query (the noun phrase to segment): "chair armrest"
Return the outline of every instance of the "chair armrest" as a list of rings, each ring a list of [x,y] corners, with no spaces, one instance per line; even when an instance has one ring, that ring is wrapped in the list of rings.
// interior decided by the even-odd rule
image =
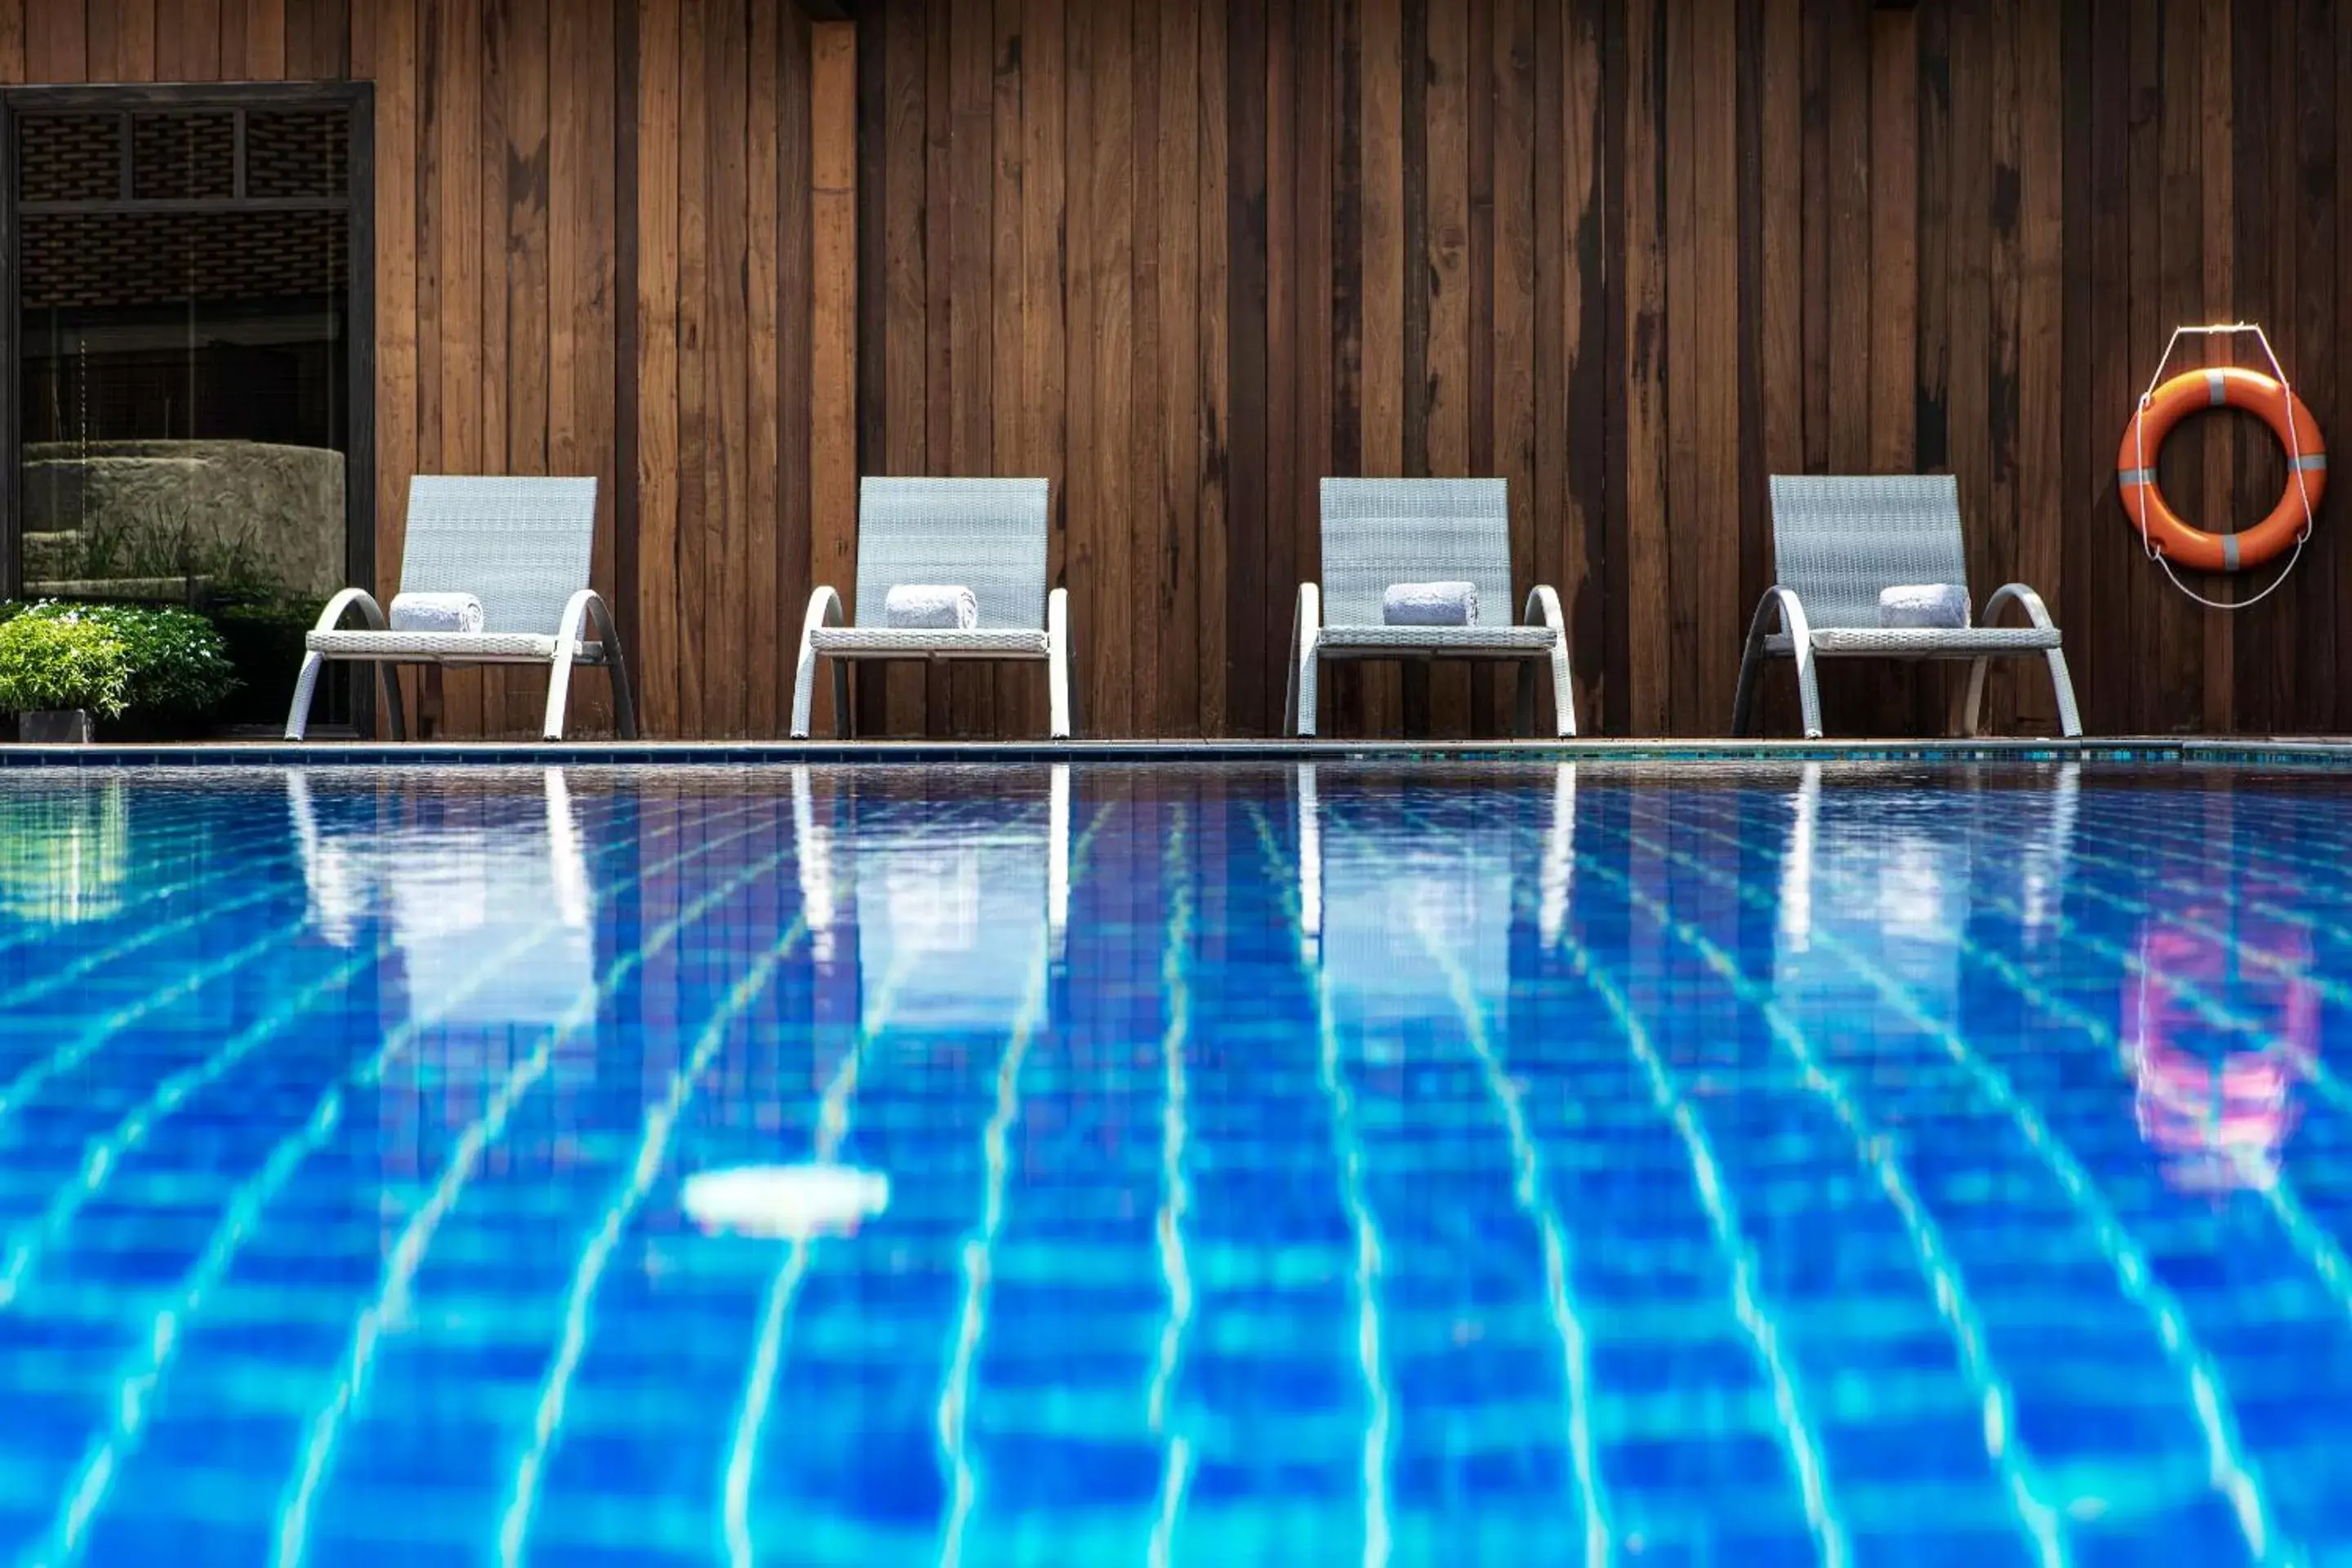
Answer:
[[[365,590],[354,587],[341,590],[329,601],[312,629],[319,632],[331,632],[338,628],[344,616],[354,607],[359,608],[368,630],[383,631],[389,626],[384,613],[372,595]]]
[[[616,641],[614,623],[609,608],[596,590],[582,588],[568,600],[559,628],[559,646],[575,646],[581,643],[583,634],[593,619],[599,647],[610,651],[608,645]]]
[[[828,585],[820,585],[813,593],[804,616],[803,642],[805,647],[811,635],[817,629],[844,625],[844,614],[841,600],[835,589]]]
[[[1542,626],[1565,635],[1564,617],[1556,591],[1550,585],[1538,584],[1531,589],[1527,599],[1522,617],[1523,625]]]
[[[1801,647],[1810,640],[1810,624],[1797,592],[1787,585],[1776,584],[1768,589],[1760,600],[1751,626],[1750,638],[1759,643],[1767,634],[1768,617],[1776,607],[1780,611],[1783,632]]]
[[[1996,590],[1988,599],[1979,624],[1989,628],[1995,624],[2001,609],[2008,604],[2015,603],[2022,608],[2032,626],[2037,629],[2057,629],[2039,593],[2024,584],[2012,582]]]
[[[1301,651],[1309,647],[1320,632],[1319,586],[1313,583],[1301,583],[1297,593],[1296,629]]]

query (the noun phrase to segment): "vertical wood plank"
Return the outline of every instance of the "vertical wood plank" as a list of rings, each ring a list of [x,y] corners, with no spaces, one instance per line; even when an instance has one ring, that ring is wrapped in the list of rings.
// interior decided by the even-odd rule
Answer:
[[[1663,57],[1665,114],[1663,144],[1664,297],[1664,391],[1666,483],[1660,525],[1664,543],[1664,617],[1646,628],[1647,637],[1659,643],[1666,680],[1664,733],[1676,733],[1699,707],[1699,662],[1696,593],[1707,563],[1695,556],[1718,521],[1706,510],[1700,470],[1703,459],[1700,405],[1718,342],[1705,336],[1698,300],[1702,245],[1698,164],[1706,154],[1697,128],[1698,100],[1728,88],[1728,83],[1698,80],[1696,0],[1662,0],[1665,15]]]
[[[704,91],[708,94],[704,341],[703,357],[708,437],[703,451],[708,514],[704,533],[704,733],[732,738],[745,734],[748,720],[749,626],[750,494],[750,92],[751,8],[765,0],[710,0],[705,10]]]
[[[426,15],[427,164],[421,200],[430,205],[435,249],[435,424],[425,433],[424,456],[436,473],[484,473],[482,386],[483,273],[481,183],[483,67],[482,0],[428,0]],[[445,723],[452,737],[484,734],[484,670],[450,669],[446,679]]]
[[[1586,4],[1572,10],[1563,32],[1560,179],[1557,187],[1565,245],[1554,254],[1559,279],[1560,385],[1565,394],[1565,468],[1560,566],[1555,582],[1570,621],[1580,729],[1598,733],[1603,722],[1605,666],[1620,607],[1603,597],[1609,565],[1607,406],[1615,401],[1608,378],[1612,266],[1604,250],[1604,100],[1599,7]],[[1558,433],[1561,426],[1547,419],[1546,429]]]
[[[354,28],[354,69],[374,83],[376,165],[373,184],[377,243],[375,355],[378,377],[374,401],[377,493],[374,499],[375,583],[380,592],[396,592],[404,542],[407,489],[417,465],[420,363],[417,308],[418,278],[416,236],[418,0],[376,0],[365,8],[366,26]],[[414,680],[404,678],[409,713],[414,713]]]
[[[2065,325],[2063,321],[2066,155],[2064,142],[2066,89],[2059,20],[2051,8],[2028,3],[2018,7],[2014,45],[2018,64],[2020,189],[2018,342],[2017,570],[2068,626],[2064,538],[2069,487],[2063,464]],[[2020,700],[2020,711],[2046,714],[2054,726],[2054,707],[2045,698],[2039,708]]]
[[[2022,347],[2020,337],[2023,286],[2021,189],[2023,153],[2016,0],[1992,0],[1989,23],[1990,128],[1990,369],[1988,381],[1990,474],[1986,523],[1990,569],[1976,579],[1979,598],[1995,584],[2018,580],[2021,550],[2019,502],[2021,431],[2019,426]],[[2019,690],[2031,661],[2009,661],[2011,668],[1990,692],[1990,713],[1997,733],[2009,733],[2019,725]],[[2044,698],[2025,710],[2045,715],[2051,710],[2046,681],[2035,680]]]
[[[1053,521],[1048,556],[1049,584],[1066,584],[1071,493],[1066,417],[1067,258],[1064,244],[1066,205],[1065,45],[1062,0],[1024,0],[1021,50],[1021,240],[1019,261],[1024,314],[1021,330],[1021,473],[1048,478]],[[1091,626],[1078,618],[1073,626],[1074,658],[1081,665],[1092,656]],[[1093,715],[1082,713],[1081,722],[1092,728]],[[1033,717],[1041,710],[1034,706],[1024,710]]]
[[[1871,239],[1870,458],[1877,472],[1910,472],[1913,459],[1916,325],[1918,261],[1916,249],[1917,12],[1904,9],[1876,12],[1873,18],[1871,98]]]
[[[1437,477],[1462,477],[1470,474],[1470,361],[1469,197],[1470,187],[1468,46],[1470,0],[1430,0],[1427,11],[1427,75],[1422,112],[1425,115],[1428,158],[1426,190],[1427,230],[1422,261],[1427,296],[1427,472]]]
[[[1162,625],[1160,550],[1163,533],[1160,421],[1163,389],[1158,286],[1160,268],[1160,170],[1156,150],[1160,133],[1160,27],[1153,5],[1138,5],[1130,21],[1129,67],[1125,80],[1130,108],[1132,218],[1129,242],[1131,322],[1130,387],[1127,448],[1110,455],[1125,466],[1129,593],[1144,612],[1126,616],[1132,707],[1128,733],[1156,734],[1156,696],[1160,687],[1160,637],[1152,628]]]
[[[2234,276],[2234,95],[2231,0],[2202,0],[2198,159],[2200,185],[2200,320],[2214,321],[2238,320]],[[2234,733],[2236,723],[2233,616],[2222,613],[2205,616],[2200,633],[2202,661],[2201,703],[2205,726],[2216,733]],[[2233,433],[2223,420],[2206,420],[2200,435],[2205,485],[2200,510],[2212,527],[2233,511],[2238,477]],[[2216,584],[2213,598],[2232,603],[2236,592],[2233,580]]]
[[[1151,681],[1142,695],[1158,697],[1156,713],[1145,709],[1150,734],[1181,736],[1200,733],[1199,520],[1202,481],[1199,448],[1201,371],[1197,348],[1201,264],[1197,199],[1201,94],[1199,6],[1146,7],[1143,17],[1158,12],[1157,189],[1153,204],[1160,229],[1152,267],[1156,272],[1160,409],[1156,536],[1151,554],[1157,564],[1156,629],[1146,627],[1140,640],[1157,654]]]
[[[641,647],[634,671],[644,726],[655,737],[674,738],[691,732],[680,697],[683,668],[679,610],[678,250],[681,0],[638,0],[635,106],[636,256],[636,465],[637,507],[636,572]]]
[[[287,0],[224,0],[222,12],[221,75],[226,80],[277,80],[287,76]]]
[[[2160,226],[2148,237],[2157,253],[2155,331],[2160,338],[2177,324],[2200,321],[2204,277],[2201,105],[2202,52],[2201,0],[2167,0],[2158,25],[2155,89],[2161,106],[2156,134],[2157,198],[2150,207]],[[2143,572],[2140,576],[2154,592],[2149,623],[2154,644],[2143,639],[2142,681],[2149,687],[2148,727],[2158,732],[2197,732],[2209,722],[2203,711],[2202,623],[2211,615]],[[2183,497],[2201,496],[2205,488],[2203,431],[2184,432],[2166,477]]]
[[[1360,121],[1353,141],[1360,174],[1356,204],[1358,270],[1356,470],[1368,477],[1402,477],[1405,472],[1407,237],[1405,224],[1405,41],[1403,0],[1361,0],[1356,5]],[[1346,716],[1370,734],[1392,732],[1399,717],[1396,671],[1387,665],[1358,665],[1358,712]]]
[[[921,6],[895,5],[884,8],[886,100],[884,210],[887,297],[883,303],[885,429],[881,472],[898,476],[928,473],[926,201],[926,43]],[[904,671],[875,679],[860,679],[860,723],[907,722],[908,683]]]
[[[2313,410],[2338,410],[2338,365],[2336,281],[2343,263],[2338,254],[2339,195],[2337,105],[2341,88],[2336,51],[2336,7],[2328,0],[2296,0],[2293,95],[2295,121],[2295,211],[2273,228],[2282,243],[2292,235],[2295,255],[2295,287],[2281,295],[2294,301],[2292,342],[2279,345],[2282,361],[2298,394]],[[2352,582],[2352,559],[2340,530],[2315,531],[2307,552],[2312,572],[2297,571],[2282,592],[2282,626],[2293,615],[2293,639],[2279,660],[2287,668],[2286,731],[2293,733],[2324,732],[2336,723],[2338,694],[2334,690],[2339,599]],[[2284,491],[2283,473],[2270,495]]]
[[[505,471],[520,474],[548,473],[551,337],[549,170],[551,127],[551,0],[502,0],[489,11],[497,44],[503,145],[486,145],[485,158],[503,163],[503,177],[484,184],[503,194],[504,212],[486,215],[485,254],[488,276],[503,279],[504,294],[490,306],[500,318],[503,347],[485,355],[484,387],[503,389],[503,459]],[[545,682],[520,670],[503,674],[503,731],[509,735],[534,736],[544,708]],[[634,675],[646,663],[625,644]],[[504,266],[491,265],[491,246],[498,246]],[[635,605],[629,605],[629,631],[636,630]]]
[[[724,0],[679,0],[676,136],[677,141],[677,520],[676,543],[678,605],[676,626],[680,722],[683,732],[697,735],[710,733],[716,606],[711,598],[716,515],[709,463],[712,453],[709,286],[711,101],[707,76],[713,12]]]
[[[1023,226],[1027,174],[1023,121],[1024,37],[1022,0],[994,0],[992,23],[991,84],[992,191],[989,297],[991,314],[991,473],[1005,476],[1034,476],[1024,452],[1024,303],[1026,277]],[[1026,735],[1043,732],[1042,683],[1031,670],[1003,665],[992,671],[996,733]]]
[[[782,57],[793,7],[751,0],[746,39],[745,226],[745,376],[741,455],[735,470],[741,483],[741,553],[736,566],[742,582],[742,659],[747,677],[740,716],[742,733],[753,737],[774,737],[789,716],[790,691],[782,655],[780,487],[783,457],[779,424],[783,413],[781,382],[786,359],[778,309],[782,213]],[[806,97],[794,99],[792,110],[803,128],[807,124]],[[795,170],[789,183],[797,193],[806,191],[805,171]],[[801,432],[806,429],[805,404],[793,408]],[[804,542],[794,556],[805,562]]]
[[[510,232],[509,97],[511,73],[518,69],[512,11],[502,0],[486,0],[480,9],[479,72],[476,200],[479,206],[476,262],[481,302],[475,370],[478,379],[473,401],[479,427],[478,462],[485,473],[517,473],[510,449],[509,389],[513,380],[510,343]],[[509,735],[508,705],[513,689],[533,683],[531,671],[486,666],[478,674],[483,706],[481,734]]]
[[[1653,630],[1667,623],[1666,515],[1667,480],[1665,195],[1665,7],[1672,0],[1624,0],[1622,62],[1622,370],[1623,403],[1623,501],[1613,531],[1623,545],[1626,565],[1623,597],[1625,666],[1624,732],[1640,736],[1668,733],[1671,710],[1665,641]]]
[[[925,44],[924,90],[924,270],[926,297],[924,418],[930,472],[940,472],[952,467],[955,408],[953,279],[956,195],[952,156],[953,0],[925,0],[922,9]],[[891,709],[901,713],[920,710],[921,721],[917,732],[936,738],[953,734],[950,668],[940,664],[895,666],[887,676]]]
[[[617,482],[614,395],[617,341],[613,304],[616,263],[613,238],[616,211],[614,172],[617,48],[614,4],[601,0],[565,9],[561,24],[551,28],[554,42],[550,78],[550,315],[549,461],[557,473],[597,478],[597,520],[592,552],[592,585],[609,599],[615,595],[618,546],[614,493]],[[591,735],[612,732],[614,717],[607,682],[593,676],[574,685],[570,733]]]
[[[948,323],[949,473],[986,477],[994,472],[993,349],[995,302],[992,273],[997,185],[993,157],[996,108],[994,80],[995,0],[952,0],[949,67],[949,183],[944,194],[950,297]],[[994,732],[995,668],[969,663],[950,669],[950,713],[956,733],[985,736]]]
[[[1491,355],[1492,445],[1489,471],[1507,480],[1511,522],[1511,563],[1514,598],[1523,599],[1538,578],[1538,507],[1535,352],[1537,334],[1536,13],[1532,0],[1496,0],[1493,45],[1493,216]],[[1507,734],[1517,673],[1505,668],[1496,681],[1497,707],[1480,718]],[[1551,703],[1548,697],[1538,703],[1538,724],[1549,726]],[[1506,606],[1516,617],[1522,604]]]
[[[1872,96],[1876,75],[1868,14],[1850,5],[1824,8],[1824,93],[1827,122],[1824,198],[1827,221],[1827,465],[1832,472],[1869,472],[1874,460],[1872,419],[1874,323],[1873,241],[1892,224],[1876,220],[1872,205],[1874,160]]]
[[[1230,163],[1228,6],[1211,0],[1202,7],[1200,38],[1198,227],[1201,247],[1199,353],[1202,401],[1197,439],[1201,477],[1200,571],[1196,607],[1202,625],[1197,652],[1202,734],[1220,737],[1233,731],[1228,696],[1229,661],[1235,629],[1228,612],[1231,590],[1228,533],[1232,479],[1231,438],[1234,364],[1229,331],[1232,291],[1229,225]]]
[[[813,26],[810,44],[812,281],[810,395],[811,423],[808,498],[809,587],[828,584],[845,595],[854,595],[858,453],[856,423],[858,402],[857,120],[858,37],[856,24],[828,21]],[[811,731],[833,721],[831,680],[820,680]]]
[[[1131,612],[1138,600],[1133,555],[1135,488],[1127,465],[1137,406],[1133,355],[1135,337],[1135,122],[1132,94],[1135,8],[1126,0],[1097,0],[1087,27],[1096,79],[1091,98],[1090,226],[1095,308],[1092,392],[1097,405],[1092,449],[1094,515],[1085,521],[1095,566],[1090,605],[1095,651],[1086,668],[1093,682],[1087,710],[1106,733],[1134,733],[1134,639],[1151,633]]]
[[[36,82],[79,84],[89,78],[89,32],[85,9],[80,4],[61,4],[57,0],[23,0],[22,18],[26,79]],[[192,8],[201,0],[191,0]],[[208,76],[191,79],[211,79]]]
[[[27,44],[25,11],[26,0],[0,0],[0,82],[17,83],[27,79]]]
[[[1943,459],[1958,485],[1969,579],[1980,596],[1997,583],[1993,538],[2000,524],[1991,513],[1992,434],[1990,254],[1994,217],[1992,53],[1987,6],[1964,6],[1952,10],[1948,38],[1950,101],[1947,163],[1948,214],[1942,255],[1923,249],[1921,272],[1939,268],[1945,277],[1946,320],[1941,323],[1947,363]],[[1917,709],[1922,719],[1939,712],[1931,698]],[[1940,671],[1930,671],[1917,684],[1931,689]]]
[[[1696,87],[1691,127],[1696,159],[1692,174],[1699,248],[1691,306],[1699,334],[1683,371],[1699,377],[1696,433],[1698,449],[1691,521],[1705,530],[1685,558],[1700,564],[1699,577],[1677,610],[1691,625],[1687,658],[1696,672],[1690,703],[1674,717],[1677,733],[1713,734],[1725,723],[1733,702],[1738,648],[1730,629],[1738,625],[1741,416],[1739,395],[1743,376],[1739,300],[1738,40],[1735,6],[1701,6],[1693,33],[1693,80]]]

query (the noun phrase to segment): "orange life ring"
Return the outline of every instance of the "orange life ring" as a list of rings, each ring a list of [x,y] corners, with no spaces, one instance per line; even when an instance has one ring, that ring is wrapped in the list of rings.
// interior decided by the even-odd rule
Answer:
[[[2211,367],[2181,374],[2162,384],[2126,428],[2117,458],[2118,489],[2127,516],[2153,548],[2182,565],[2210,574],[2255,568],[2275,558],[2297,541],[2326,490],[2326,459],[2320,431],[2305,405],[2273,377],[2241,367]],[[2181,418],[2197,410],[2225,405],[2256,414],[2269,426],[2302,472],[2291,471],[2278,505],[2257,526],[2233,533],[2211,533],[2186,523],[2166,502],[2156,481],[2158,459],[2163,442]]]

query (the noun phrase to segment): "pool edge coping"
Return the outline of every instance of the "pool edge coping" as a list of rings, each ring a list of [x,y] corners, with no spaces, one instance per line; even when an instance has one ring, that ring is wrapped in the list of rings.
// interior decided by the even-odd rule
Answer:
[[[2352,767],[2352,740],[2127,737],[2070,741],[2042,739],[1801,741],[1566,740],[1444,742],[1312,740],[1001,742],[916,740],[773,742],[231,742],[65,745],[0,744],[0,768],[91,769],[478,766],[648,766],[910,764],[1065,762],[1155,763],[1326,762],[1853,763],[1939,764],[2061,762],[2253,767]]]

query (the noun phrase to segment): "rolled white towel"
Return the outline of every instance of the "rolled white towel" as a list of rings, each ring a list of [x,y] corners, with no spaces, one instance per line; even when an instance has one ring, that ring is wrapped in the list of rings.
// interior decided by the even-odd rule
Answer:
[[[480,634],[486,619],[483,606],[477,595],[461,593],[418,593],[395,595],[387,611],[390,630],[404,632],[454,634]]]
[[[960,585],[902,584],[891,587],[886,595],[885,618],[889,627],[899,629],[973,629],[977,626],[978,610],[976,596],[971,588]]]
[[[1477,618],[1477,591],[1475,584],[1465,581],[1444,581],[1429,583],[1403,583],[1389,585],[1383,597],[1383,618],[1386,625],[1411,626],[1465,626],[1475,625]]]
[[[1954,584],[1895,585],[1883,590],[1878,598],[1878,624],[1884,628],[1965,629],[1969,624],[1969,605],[1965,587]]]

